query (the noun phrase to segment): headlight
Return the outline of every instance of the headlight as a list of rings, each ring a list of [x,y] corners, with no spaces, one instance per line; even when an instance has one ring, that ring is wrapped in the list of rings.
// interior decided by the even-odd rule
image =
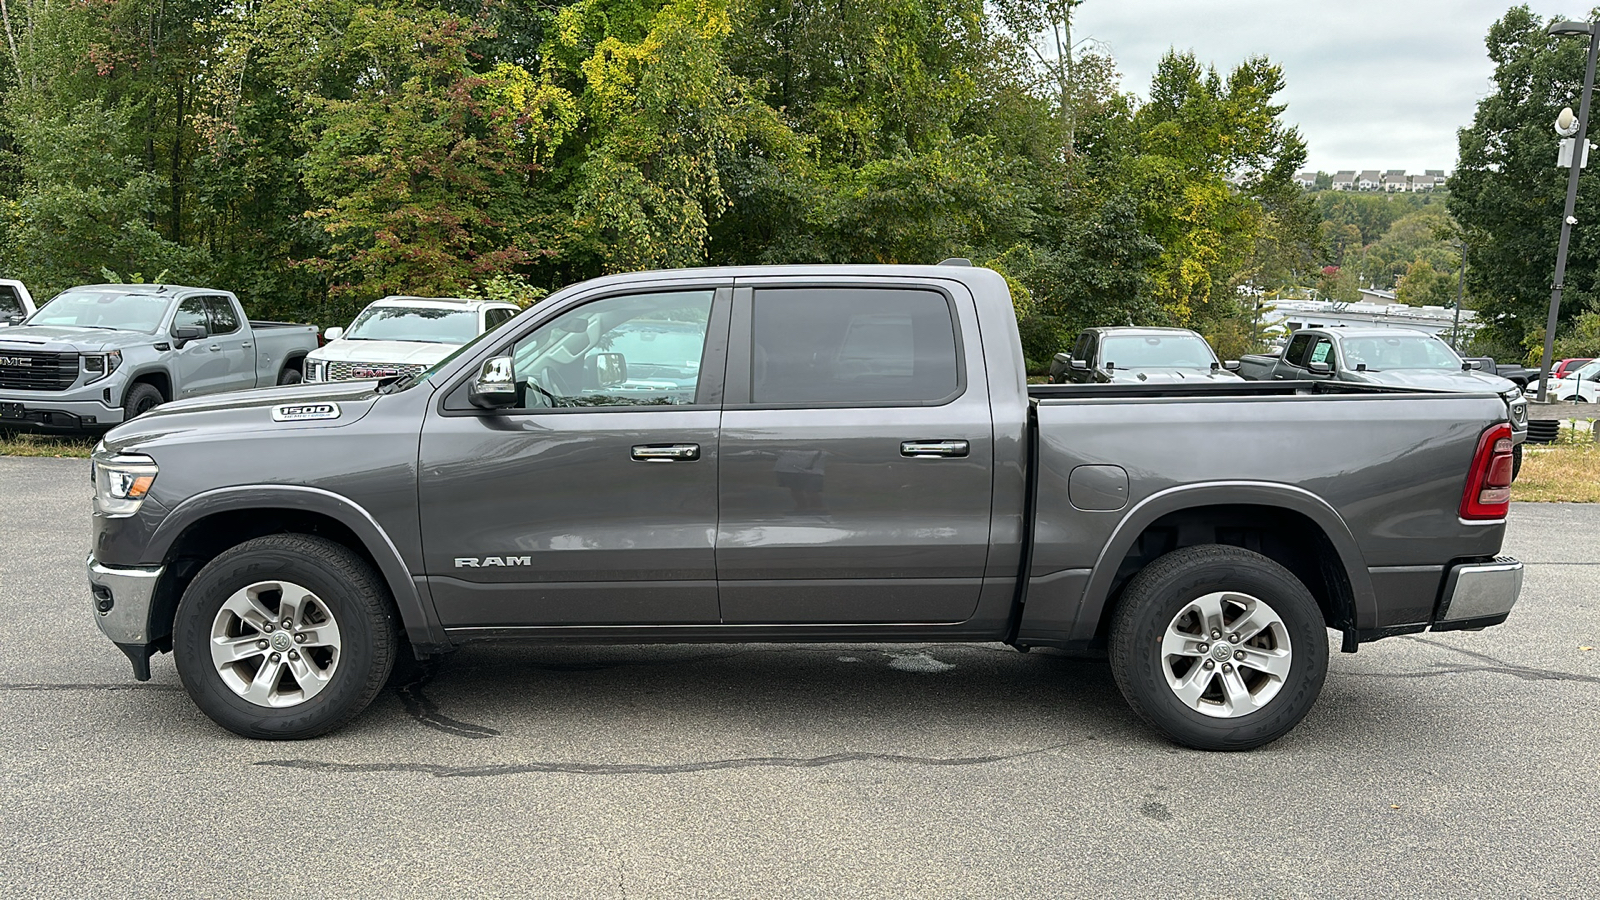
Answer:
[[[122,354],[119,349],[102,354],[85,354],[82,358],[82,370],[90,376],[85,383],[93,383],[106,377],[116,370],[122,364]]]
[[[95,488],[95,507],[98,512],[108,517],[127,517],[137,513],[158,474],[158,468],[154,460],[144,456],[120,455],[108,458],[96,458],[91,465]]]
[[[326,362],[319,360],[308,360],[305,365],[304,380],[308,382],[321,382],[325,380]]]

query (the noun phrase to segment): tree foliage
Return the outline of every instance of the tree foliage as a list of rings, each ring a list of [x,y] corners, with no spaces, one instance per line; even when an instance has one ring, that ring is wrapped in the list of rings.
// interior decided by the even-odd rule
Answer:
[[[1072,16],[1082,0],[806,0],[245,0],[6,0],[11,19],[0,67],[0,267],[47,293],[106,271],[145,271],[236,290],[254,312],[338,322],[369,299],[389,292],[496,295],[527,302],[565,283],[624,269],[712,264],[808,262],[927,262],[963,255],[999,269],[1012,283],[1032,359],[1046,361],[1076,329],[1093,324],[1187,324],[1228,342],[1253,332],[1240,292],[1306,282],[1326,263],[1318,210],[1288,179],[1304,161],[1305,145],[1284,119],[1282,70],[1260,57],[1221,70],[1184,53],[1168,53],[1144,96],[1124,90],[1112,59],[1072,45]]]

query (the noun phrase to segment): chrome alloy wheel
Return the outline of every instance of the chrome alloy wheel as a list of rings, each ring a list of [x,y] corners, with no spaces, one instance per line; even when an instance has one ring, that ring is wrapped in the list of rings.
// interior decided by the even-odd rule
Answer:
[[[1185,705],[1205,715],[1218,718],[1236,718],[1262,709],[1278,694],[1291,670],[1292,648],[1284,621],[1267,603],[1250,595],[1227,591],[1206,594],[1185,605],[1168,625],[1161,642],[1162,665],[1168,686]]]
[[[217,612],[210,631],[211,658],[220,678],[235,694],[258,706],[273,708],[292,707],[313,698],[330,683],[339,663],[341,643],[339,628],[328,606],[307,588],[287,581],[263,581],[246,586],[229,597]]]

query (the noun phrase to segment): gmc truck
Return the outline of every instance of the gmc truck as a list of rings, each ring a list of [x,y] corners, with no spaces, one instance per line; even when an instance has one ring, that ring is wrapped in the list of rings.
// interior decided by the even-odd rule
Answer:
[[[688,270],[614,275],[566,288],[414,377],[279,388],[168,404],[108,433],[93,454],[93,539],[87,563],[93,619],[147,680],[152,653],[170,650],[186,692],[219,726],[256,739],[307,739],[346,724],[376,697],[400,656],[429,657],[473,641],[618,642],[995,642],[1107,656],[1119,689],[1142,719],[1183,746],[1227,750],[1257,747],[1285,734],[1310,710],[1326,675],[1331,628],[1347,650],[1396,634],[1490,627],[1506,620],[1521,589],[1522,563],[1500,555],[1510,492],[1511,429],[1498,393],[1408,391],[1310,380],[1190,384],[1027,385],[1012,301],[1000,275],[959,261],[935,266],[803,266]]]
[[[102,284],[68,289],[41,307],[20,326],[0,331],[0,426],[18,426],[47,431],[101,430],[141,414],[162,403],[203,395],[300,381],[303,358],[318,345],[314,326],[247,320],[237,298],[229,292],[169,285]]]

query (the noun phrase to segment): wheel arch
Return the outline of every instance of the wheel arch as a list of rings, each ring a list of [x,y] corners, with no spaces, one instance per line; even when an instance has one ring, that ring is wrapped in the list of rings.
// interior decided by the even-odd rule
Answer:
[[[1073,631],[1078,639],[1103,640],[1113,604],[1129,579],[1147,563],[1165,552],[1205,543],[1222,543],[1254,549],[1284,565],[1304,583],[1322,607],[1327,625],[1348,633],[1376,620],[1376,599],[1360,548],[1343,519],[1325,500],[1297,486],[1262,482],[1230,482],[1178,487],[1155,494],[1136,505],[1119,523],[1093,567]],[[1263,546],[1238,536],[1251,531],[1273,535]]]
[[[151,636],[170,634],[172,620],[184,589],[203,565],[228,548],[255,537],[278,533],[301,533],[317,535],[344,545],[369,561],[390,590],[407,637],[418,654],[439,653],[451,647],[428,598],[420,592],[394,542],[370,514],[348,498],[321,489],[302,486],[271,485],[230,487],[206,492],[185,500],[159,524],[147,546],[146,559],[166,567],[151,610]]]
[[[135,384],[144,383],[150,384],[160,392],[163,398],[163,402],[171,402],[174,398],[173,381],[171,375],[165,368],[155,367],[140,370],[130,375],[122,392],[122,396],[126,397],[127,391],[131,389]]]

